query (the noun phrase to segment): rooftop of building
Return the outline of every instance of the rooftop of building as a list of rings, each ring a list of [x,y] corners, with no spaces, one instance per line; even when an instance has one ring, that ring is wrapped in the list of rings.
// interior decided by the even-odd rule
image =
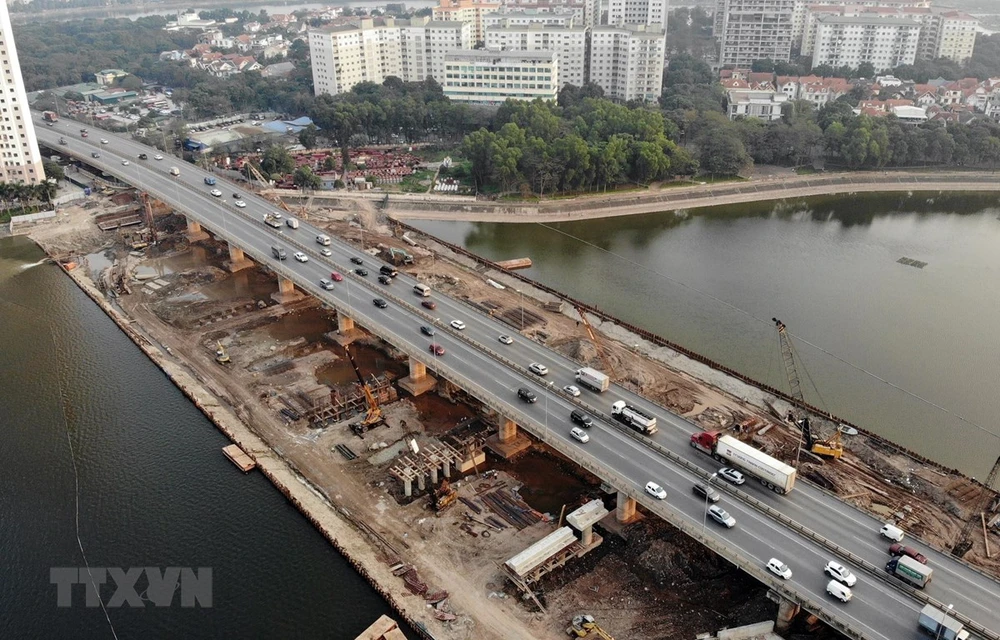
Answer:
[[[556,53],[549,51],[512,51],[490,50],[455,50],[445,53],[446,58],[462,58],[470,60],[532,60],[551,61],[555,59]]]
[[[524,25],[488,26],[486,29],[493,32],[522,32],[526,31],[546,33],[550,32],[559,33],[584,33],[588,29],[584,26],[573,26],[547,25],[539,23]]]
[[[859,16],[850,16],[831,15],[818,17],[817,21],[822,24],[889,26],[919,27],[921,26],[917,21],[901,18],[885,18],[877,15]]]

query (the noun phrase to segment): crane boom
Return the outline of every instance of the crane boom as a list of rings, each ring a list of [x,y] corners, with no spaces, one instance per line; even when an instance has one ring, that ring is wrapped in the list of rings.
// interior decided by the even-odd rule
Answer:
[[[603,366],[613,380],[616,376],[614,367],[602,344],[598,339],[594,330],[589,322],[583,309],[577,307],[576,310],[581,319],[591,341],[594,345],[602,362]]]
[[[972,530],[978,521],[977,516],[982,513],[986,513],[991,498],[993,485],[1000,473],[1000,457],[998,457],[984,483],[986,489],[983,493],[978,504],[961,530],[958,541],[952,549],[952,554],[960,558],[964,556],[972,546],[971,537]]]
[[[346,352],[353,369],[358,379],[365,397],[367,408],[366,416],[362,419],[360,426],[364,429],[376,426],[383,421],[383,417],[381,409],[378,404],[377,400],[371,390],[370,386],[364,379],[350,349],[345,347]]]

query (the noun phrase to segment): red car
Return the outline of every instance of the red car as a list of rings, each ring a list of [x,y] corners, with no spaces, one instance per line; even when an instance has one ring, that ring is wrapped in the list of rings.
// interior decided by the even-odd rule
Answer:
[[[343,280],[343,276],[338,272],[332,272],[331,275],[331,279],[336,282],[340,282]]]
[[[899,543],[894,543],[889,548],[890,555],[897,556],[906,555],[923,564],[927,564],[927,558],[912,547],[905,546]]]
[[[436,309],[436,303],[432,301],[428,300],[422,301],[422,306],[426,308],[431,310]]]
[[[429,351],[436,356],[443,356],[445,353],[445,349],[441,345],[435,344],[429,344]]]

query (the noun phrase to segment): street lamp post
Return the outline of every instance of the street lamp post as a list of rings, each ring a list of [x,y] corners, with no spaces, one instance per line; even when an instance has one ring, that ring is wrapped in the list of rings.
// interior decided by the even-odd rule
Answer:
[[[707,524],[707,513],[708,509],[709,495],[711,488],[711,481],[717,477],[718,473],[717,472],[710,475],[705,485],[706,489],[705,494],[705,507],[703,515],[703,534]]]
[[[953,610],[953,604],[949,604],[941,622],[938,628],[937,633],[935,640],[940,640],[941,634],[944,627],[944,623],[948,615]]]

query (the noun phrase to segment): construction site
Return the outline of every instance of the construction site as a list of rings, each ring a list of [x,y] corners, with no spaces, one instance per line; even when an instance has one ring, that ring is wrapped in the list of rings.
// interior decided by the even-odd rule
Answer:
[[[439,638],[708,638],[719,630],[775,620],[777,607],[761,584],[658,518],[640,517],[626,525],[615,520],[612,488],[538,441],[511,458],[489,445],[500,418],[458,387],[441,380],[431,392],[413,397],[398,385],[407,372],[405,356],[380,339],[359,329],[340,333],[335,312],[308,296],[292,303],[276,304],[274,276],[261,266],[231,272],[226,244],[210,237],[191,242],[182,217],[131,189],[110,189],[83,204],[61,208],[57,219],[30,228],[31,237],[74,276],[98,288],[141,336],[177,360],[206,391],[230,410],[296,473],[303,486],[323,497],[332,512],[360,534],[379,563],[380,586],[408,605],[409,622]],[[799,474],[874,515],[897,519],[914,535],[1000,577],[1000,500],[990,486],[1000,462],[984,484],[941,467],[881,438],[804,409],[794,345],[780,320],[774,320],[791,390],[785,398],[683,357],[619,325],[439,241],[408,229],[361,202],[340,209],[282,205],[284,209],[416,277],[440,292],[459,298],[507,323],[524,338],[543,343],[677,413],[706,430],[723,431],[782,460],[799,460]],[[785,638],[835,638],[837,634],[803,612]],[[262,452],[240,450],[225,453],[247,473]]]

